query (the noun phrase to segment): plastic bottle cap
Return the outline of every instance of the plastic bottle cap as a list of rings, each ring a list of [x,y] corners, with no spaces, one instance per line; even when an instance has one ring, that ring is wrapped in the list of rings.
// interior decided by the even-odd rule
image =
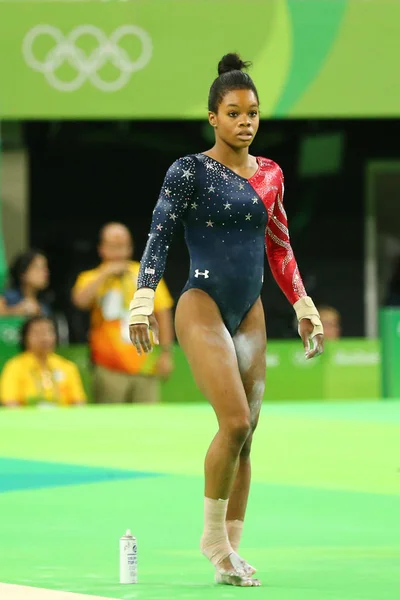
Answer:
[[[126,532],[126,537],[132,537],[131,531],[129,528]]]

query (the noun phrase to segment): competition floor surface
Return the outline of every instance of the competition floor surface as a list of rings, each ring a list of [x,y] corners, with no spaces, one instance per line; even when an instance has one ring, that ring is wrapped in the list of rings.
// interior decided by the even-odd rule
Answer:
[[[255,597],[270,600],[399,600],[400,592],[400,402],[352,402],[265,404],[253,448],[253,483],[240,553],[257,568],[264,587],[248,589],[214,585],[212,568],[198,550],[202,524],[203,486],[203,458],[217,426],[209,405],[109,406],[77,409],[0,411],[0,583],[0,599],[75,600],[75,596],[52,594],[46,589],[107,598],[131,600],[206,600]],[[138,585],[119,585],[119,539],[129,527],[138,540]]]

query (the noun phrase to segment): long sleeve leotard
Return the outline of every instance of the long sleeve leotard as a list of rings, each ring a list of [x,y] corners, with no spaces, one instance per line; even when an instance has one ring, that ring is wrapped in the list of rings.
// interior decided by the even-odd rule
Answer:
[[[270,267],[275,279],[291,304],[306,294],[290,243],[287,219],[283,204],[284,183],[281,169],[274,161],[257,156],[258,170],[251,178],[245,179],[217,161],[203,154],[195,154],[178,159],[168,170],[154,211],[149,238],[141,262],[138,286],[155,289],[164,272],[169,244],[179,220],[183,221],[186,241],[190,257],[189,277],[183,291],[192,288],[202,289],[212,297],[218,306],[227,329],[233,336],[243,319],[260,294],[263,280],[265,247]]]

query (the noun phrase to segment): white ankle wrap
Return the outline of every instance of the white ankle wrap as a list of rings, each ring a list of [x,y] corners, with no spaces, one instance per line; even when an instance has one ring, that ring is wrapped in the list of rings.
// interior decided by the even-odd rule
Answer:
[[[225,523],[228,501],[228,499],[212,499],[205,497],[204,502],[204,529],[200,546],[202,552],[215,566],[230,555],[233,551],[232,547],[229,541]]]
[[[228,536],[229,541],[234,551],[237,552],[239,547],[243,529],[244,522],[241,520],[227,520],[226,525]]]

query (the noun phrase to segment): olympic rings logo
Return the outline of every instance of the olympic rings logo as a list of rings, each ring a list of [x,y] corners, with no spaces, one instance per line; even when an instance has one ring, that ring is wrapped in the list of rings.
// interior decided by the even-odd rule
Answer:
[[[152,40],[148,33],[136,25],[125,25],[117,28],[108,39],[103,31],[92,25],[82,25],[77,27],[66,36],[58,29],[50,25],[38,25],[30,30],[23,39],[22,50],[24,58],[29,67],[44,74],[47,81],[52,87],[60,91],[71,92],[78,90],[88,79],[95,88],[105,92],[114,92],[123,88],[129,81],[132,74],[144,68],[152,58]],[[135,36],[141,44],[141,53],[137,61],[132,61],[126,50],[120,47],[119,42],[126,36]],[[42,61],[35,57],[33,46],[37,39],[43,36],[49,36],[54,40],[55,44]],[[57,69],[66,62],[78,72],[72,81],[61,81],[56,74]],[[98,72],[109,62],[120,71],[119,76],[114,81],[106,81],[100,77]],[[88,56],[77,44],[80,38],[88,35],[95,39],[97,46]]]

